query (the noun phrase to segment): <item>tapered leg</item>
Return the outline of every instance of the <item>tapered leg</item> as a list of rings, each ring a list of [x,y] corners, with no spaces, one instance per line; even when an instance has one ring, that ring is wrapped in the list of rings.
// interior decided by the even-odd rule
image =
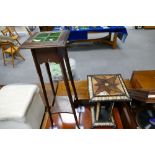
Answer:
[[[75,86],[72,74],[70,65],[69,60],[68,54],[66,49],[65,51],[65,60],[68,71],[69,76],[73,90],[75,97],[75,98],[78,103],[78,98]]]
[[[45,63],[46,68],[50,82],[51,90],[52,88],[53,96],[54,96],[52,106],[54,106],[56,95],[55,89],[53,83],[52,77],[49,65],[49,63]]]
[[[79,125],[78,120],[76,114],[74,103],[73,101],[71,92],[68,79],[67,76],[66,70],[63,59],[62,57],[61,62],[61,68],[63,75],[64,80],[66,88],[70,103],[71,103],[71,107],[73,112],[74,117],[77,127],[80,128]]]
[[[43,78],[40,66],[37,60],[36,55],[34,51],[32,51],[32,53],[35,64],[37,72],[38,73],[42,88],[45,99],[45,102],[47,110],[49,115],[52,128],[54,127],[52,116],[50,109],[49,102],[47,97],[47,93],[45,87]]]

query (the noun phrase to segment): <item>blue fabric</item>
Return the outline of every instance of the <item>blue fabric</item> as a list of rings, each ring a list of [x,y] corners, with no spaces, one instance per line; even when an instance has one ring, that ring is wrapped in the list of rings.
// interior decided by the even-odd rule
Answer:
[[[88,38],[88,32],[112,32],[110,33],[118,32],[118,38],[124,43],[126,39],[128,34],[126,28],[123,26],[67,26],[69,27],[65,26],[56,26],[54,29],[54,31],[65,30],[70,30],[70,34],[68,40],[70,41],[83,40],[87,40]]]
[[[70,31],[69,38],[68,39],[69,41],[80,40],[87,40],[88,38],[88,32],[86,31]]]

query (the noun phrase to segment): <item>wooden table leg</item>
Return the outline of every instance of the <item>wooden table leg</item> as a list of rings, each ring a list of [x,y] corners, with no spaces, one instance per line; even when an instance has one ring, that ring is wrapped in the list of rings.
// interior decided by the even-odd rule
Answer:
[[[32,53],[35,64],[37,72],[38,73],[42,88],[45,99],[45,102],[47,110],[49,115],[52,128],[53,128],[53,121],[51,113],[49,104],[47,96],[47,93],[45,87],[43,78],[41,70],[40,65],[37,60],[36,55],[34,51],[32,51]]]
[[[47,61],[45,64],[48,75],[50,83],[51,88],[53,93],[53,98],[54,96],[52,106],[54,106],[56,95],[55,89],[53,83],[52,77],[50,69],[49,64]]]
[[[74,103],[73,101],[71,92],[68,79],[67,76],[66,70],[63,58],[61,60],[60,66],[61,64],[61,68],[63,75],[64,81],[66,88],[70,103],[71,103],[71,107],[73,112],[74,118],[77,126],[79,129],[79,125],[78,120],[76,114]]]
[[[109,32],[109,41],[111,41],[111,36],[112,36],[111,32]]]
[[[114,33],[113,43],[112,48],[115,49],[117,45],[117,33]]]
[[[69,60],[67,49],[65,51],[65,61],[68,71],[68,73],[71,83],[75,97],[76,101],[75,104],[77,103],[78,104],[78,98],[75,86],[73,78],[71,69],[70,65]],[[76,105],[76,106],[77,106],[77,105]]]

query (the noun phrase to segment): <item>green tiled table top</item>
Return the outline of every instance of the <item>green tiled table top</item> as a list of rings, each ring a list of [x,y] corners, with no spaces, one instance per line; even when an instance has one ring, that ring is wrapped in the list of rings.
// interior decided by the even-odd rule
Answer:
[[[50,33],[44,33],[38,34],[37,36],[33,36],[35,37],[31,40],[34,42],[42,42],[53,41],[57,41],[61,33],[62,32],[52,32]]]

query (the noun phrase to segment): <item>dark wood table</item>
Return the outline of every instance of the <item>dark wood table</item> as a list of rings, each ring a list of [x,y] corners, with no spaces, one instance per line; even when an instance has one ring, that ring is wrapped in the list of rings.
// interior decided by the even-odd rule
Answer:
[[[140,70],[142,71],[138,70],[140,71],[133,71],[132,76],[130,82],[132,86],[132,89],[130,91],[131,97],[132,95],[133,99],[135,99],[142,102],[147,103],[155,103],[155,70]]]
[[[69,32],[70,31],[64,30],[65,31],[60,31],[60,35],[57,40],[53,41],[34,41],[34,38],[41,34],[50,34],[53,32],[39,32],[34,34],[23,43],[20,48],[25,49],[31,49],[32,54],[36,69],[39,76],[39,77],[43,91],[44,96],[47,110],[50,117],[50,121],[53,128],[53,123],[51,111],[52,107],[51,109],[47,96],[47,92],[46,90],[44,81],[42,71],[40,67],[41,64],[45,64],[50,83],[50,84],[52,91],[54,97],[53,98],[52,105],[53,107],[56,99],[56,96],[57,92],[54,88],[53,82],[52,79],[52,74],[50,70],[49,63],[49,62],[53,62],[58,63],[60,64],[63,75],[65,85],[69,99],[76,123],[77,127],[79,128],[78,120],[76,114],[75,109],[76,105],[77,107],[78,99],[74,83],[70,65],[69,62],[68,54],[66,44],[68,38]],[[71,92],[69,85],[69,81],[70,79],[73,90],[75,99],[73,100]],[[68,77],[67,75],[68,72]],[[66,63],[66,67],[65,65]]]
[[[130,83],[132,87],[129,91],[130,95],[132,98],[133,99],[131,108],[132,108],[133,118],[133,120],[134,118],[138,128],[143,128],[148,129],[155,128],[154,124],[150,121],[148,120],[154,119],[155,105],[155,70],[140,70],[138,71],[133,71]]]

